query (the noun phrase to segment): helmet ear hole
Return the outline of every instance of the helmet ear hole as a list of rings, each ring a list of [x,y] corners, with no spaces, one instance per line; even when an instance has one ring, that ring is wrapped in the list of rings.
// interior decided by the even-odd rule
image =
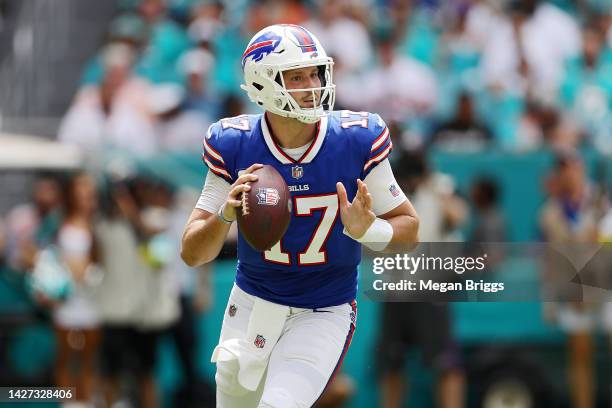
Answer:
[[[259,91],[260,91],[264,88],[261,84],[254,82],[251,84]]]

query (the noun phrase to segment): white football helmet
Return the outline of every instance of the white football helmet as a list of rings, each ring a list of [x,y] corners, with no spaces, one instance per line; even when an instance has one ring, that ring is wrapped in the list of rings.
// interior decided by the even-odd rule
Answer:
[[[313,34],[301,26],[288,24],[280,24],[267,27],[258,32],[249,43],[242,57],[242,63],[245,83],[241,85],[252,101],[266,110],[281,116],[294,118],[305,123],[315,123],[332,110],[335,99],[335,86],[332,81],[332,74],[333,60],[328,56],[318,40]],[[319,67],[319,76],[321,80],[321,86],[316,88],[295,89],[287,90],[283,78],[282,71],[313,66]],[[291,95],[291,92],[312,91],[314,108],[302,108]]]

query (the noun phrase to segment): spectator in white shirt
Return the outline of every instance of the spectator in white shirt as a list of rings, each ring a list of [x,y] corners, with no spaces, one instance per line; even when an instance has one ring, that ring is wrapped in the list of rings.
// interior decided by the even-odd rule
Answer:
[[[202,139],[211,123],[210,119],[195,110],[188,110],[184,109],[185,95],[185,91],[180,85],[174,84],[161,84],[154,87],[151,94],[151,107],[157,118],[155,129],[157,140],[156,144],[164,151],[177,152],[186,152],[191,151],[202,143]]]
[[[437,88],[436,81],[433,71],[426,65],[412,58],[401,55],[395,50],[393,41],[387,38],[382,40],[378,46],[380,65],[371,71],[365,76],[362,86],[358,89],[360,101],[365,99],[365,108],[377,111],[389,121],[403,122],[410,116],[429,115],[435,106],[437,99]]]
[[[355,99],[353,92],[361,87],[361,75],[371,61],[373,54],[369,34],[366,27],[356,19],[349,17],[344,2],[340,0],[332,0],[328,1],[319,1],[318,14],[315,18],[305,23],[305,27],[317,34],[322,44],[325,44],[327,53],[333,57],[335,62],[334,69],[334,81],[337,85],[336,99],[337,105],[358,109],[354,104],[354,100],[360,100],[360,96]]]
[[[111,44],[106,50],[104,56],[105,73],[101,85],[86,85],[78,92],[72,105],[63,120],[59,130],[58,137],[60,141],[77,145],[90,152],[109,146],[121,149],[138,156],[149,156],[157,150],[153,129],[153,122],[147,98],[149,86],[147,82],[132,75],[131,70],[134,57],[132,50],[126,45]]]
[[[491,27],[488,40],[485,46],[482,65],[485,84],[497,91],[523,96],[530,92],[550,101],[554,100],[556,91],[563,74],[563,64],[567,58],[577,54],[580,48],[580,33],[577,23],[567,14],[553,5],[537,0],[516,0],[509,3],[510,17]]]

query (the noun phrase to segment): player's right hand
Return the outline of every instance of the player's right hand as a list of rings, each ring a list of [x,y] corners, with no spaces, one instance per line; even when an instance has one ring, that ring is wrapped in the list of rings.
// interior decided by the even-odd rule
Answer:
[[[258,176],[250,173],[256,170],[262,168],[262,164],[257,163],[252,165],[248,168],[240,172],[240,175],[232,185],[223,208],[223,215],[225,219],[233,221],[237,219],[236,209],[242,205],[241,196],[242,192],[250,191],[250,182],[258,181]]]

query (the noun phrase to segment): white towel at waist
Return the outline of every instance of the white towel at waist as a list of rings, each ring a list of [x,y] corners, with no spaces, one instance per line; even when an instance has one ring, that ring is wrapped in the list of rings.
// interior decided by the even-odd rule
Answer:
[[[280,305],[255,297],[247,331],[245,339],[235,338],[224,341],[217,346],[213,352],[211,361],[215,363],[237,360],[239,365],[238,380],[239,384],[246,389],[252,391],[256,390],[266,369],[271,352],[282,333],[284,325],[290,311],[289,307]]]

